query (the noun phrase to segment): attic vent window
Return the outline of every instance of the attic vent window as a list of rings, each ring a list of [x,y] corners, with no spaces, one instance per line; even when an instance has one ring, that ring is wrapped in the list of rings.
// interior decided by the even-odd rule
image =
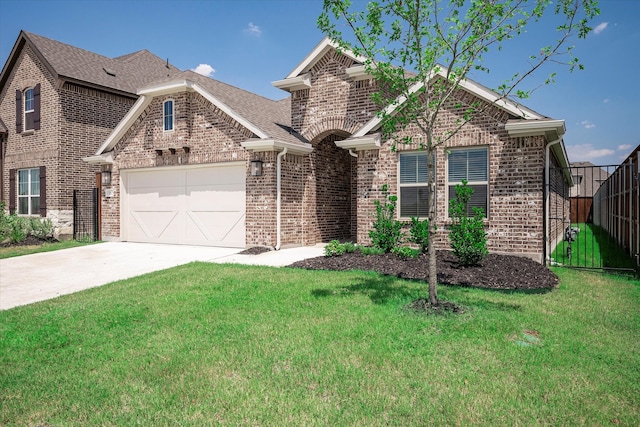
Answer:
[[[106,73],[107,74],[114,77],[116,76],[116,74],[114,70],[107,68],[103,68],[103,69]]]

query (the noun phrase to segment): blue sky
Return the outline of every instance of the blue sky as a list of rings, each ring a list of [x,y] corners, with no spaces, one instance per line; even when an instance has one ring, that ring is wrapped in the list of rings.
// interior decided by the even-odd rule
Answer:
[[[147,49],[181,69],[205,69],[214,78],[273,99],[284,98],[286,93],[273,87],[271,82],[285,77],[315,46],[324,36],[315,25],[322,6],[321,0],[72,0],[0,0],[0,61],[4,65],[21,29],[111,57]],[[640,66],[640,0],[600,0],[601,15],[592,23],[599,28],[585,40],[576,40],[576,54],[586,66],[586,70],[570,73],[560,68],[555,84],[538,88],[524,104],[543,115],[566,121],[567,131],[564,140],[571,161],[590,161],[596,164],[619,164],[640,142],[636,123],[639,119],[640,81],[636,76]],[[472,77],[488,87],[494,87],[517,71],[517,64],[525,64],[526,58],[540,47],[540,41],[549,30],[548,25],[542,24],[501,52],[490,55],[486,62],[492,73]],[[536,87],[549,73],[544,71],[522,88]]]

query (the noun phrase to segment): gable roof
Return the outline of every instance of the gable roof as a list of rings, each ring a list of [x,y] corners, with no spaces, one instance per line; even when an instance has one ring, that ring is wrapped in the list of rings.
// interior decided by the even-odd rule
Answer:
[[[156,96],[187,91],[197,92],[210,102],[251,132],[260,140],[275,140],[301,147],[307,148],[306,141],[290,128],[290,115],[291,103],[290,98],[275,101],[216,80],[203,76],[192,71],[184,71],[169,78],[160,80],[139,90],[140,98],[97,151],[96,157],[112,150],[115,145]]]
[[[180,70],[148,51],[143,50],[115,58],[111,58],[22,30],[0,74],[0,87],[4,86],[9,74],[19,57],[22,49],[28,44],[54,77],[63,80],[135,96],[138,88],[155,80],[178,73]]]

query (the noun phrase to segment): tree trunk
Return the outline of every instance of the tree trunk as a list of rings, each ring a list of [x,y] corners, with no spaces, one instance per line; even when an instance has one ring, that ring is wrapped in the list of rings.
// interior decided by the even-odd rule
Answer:
[[[428,268],[429,274],[429,299],[432,306],[436,306],[439,304],[437,294],[437,272],[436,255],[435,240],[437,231],[436,228],[436,190],[435,179],[436,175],[435,168],[435,149],[432,144],[432,136],[429,131],[427,134],[428,142],[428,152],[427,159],[428,172],[429,204],[428,208],[429,228],[428,254],[429,262]]]

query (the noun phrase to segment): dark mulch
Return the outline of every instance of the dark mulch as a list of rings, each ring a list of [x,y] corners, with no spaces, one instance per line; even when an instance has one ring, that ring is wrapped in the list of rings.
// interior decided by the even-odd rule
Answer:
[[[490,254],[477,266],[466,267],[459,265],[457,258],[449,251],[437,251],[438,284],[502,290],[518,290],[529,291],[549,290],[558,286],[558,277],[544,266],[528,258],[504,255]],[[401,278],[428,281],[428,260],[426,255],[421,255],[417,258],[404,260],[392,254],[374,255],[363,255],[358,251],[353,253],[332,257],[317,257],[293,263],[290,267],[318,270],[372,270],[382,274],[391,275]]]
[[[263,253],[272,251],[272,248],[268,247],[260,246],[255,246],[246,249],[241,252],[239,252],[239,254],[246,255],[258,255]]]
[[[36,246],[41,245],[45,243],[50,243],[58,241],[52,238],[48,239],[42,239],[29,235],[25,240],[18,242],[6,242],[0,243],[0,247],[4,247],[27,246]]]

